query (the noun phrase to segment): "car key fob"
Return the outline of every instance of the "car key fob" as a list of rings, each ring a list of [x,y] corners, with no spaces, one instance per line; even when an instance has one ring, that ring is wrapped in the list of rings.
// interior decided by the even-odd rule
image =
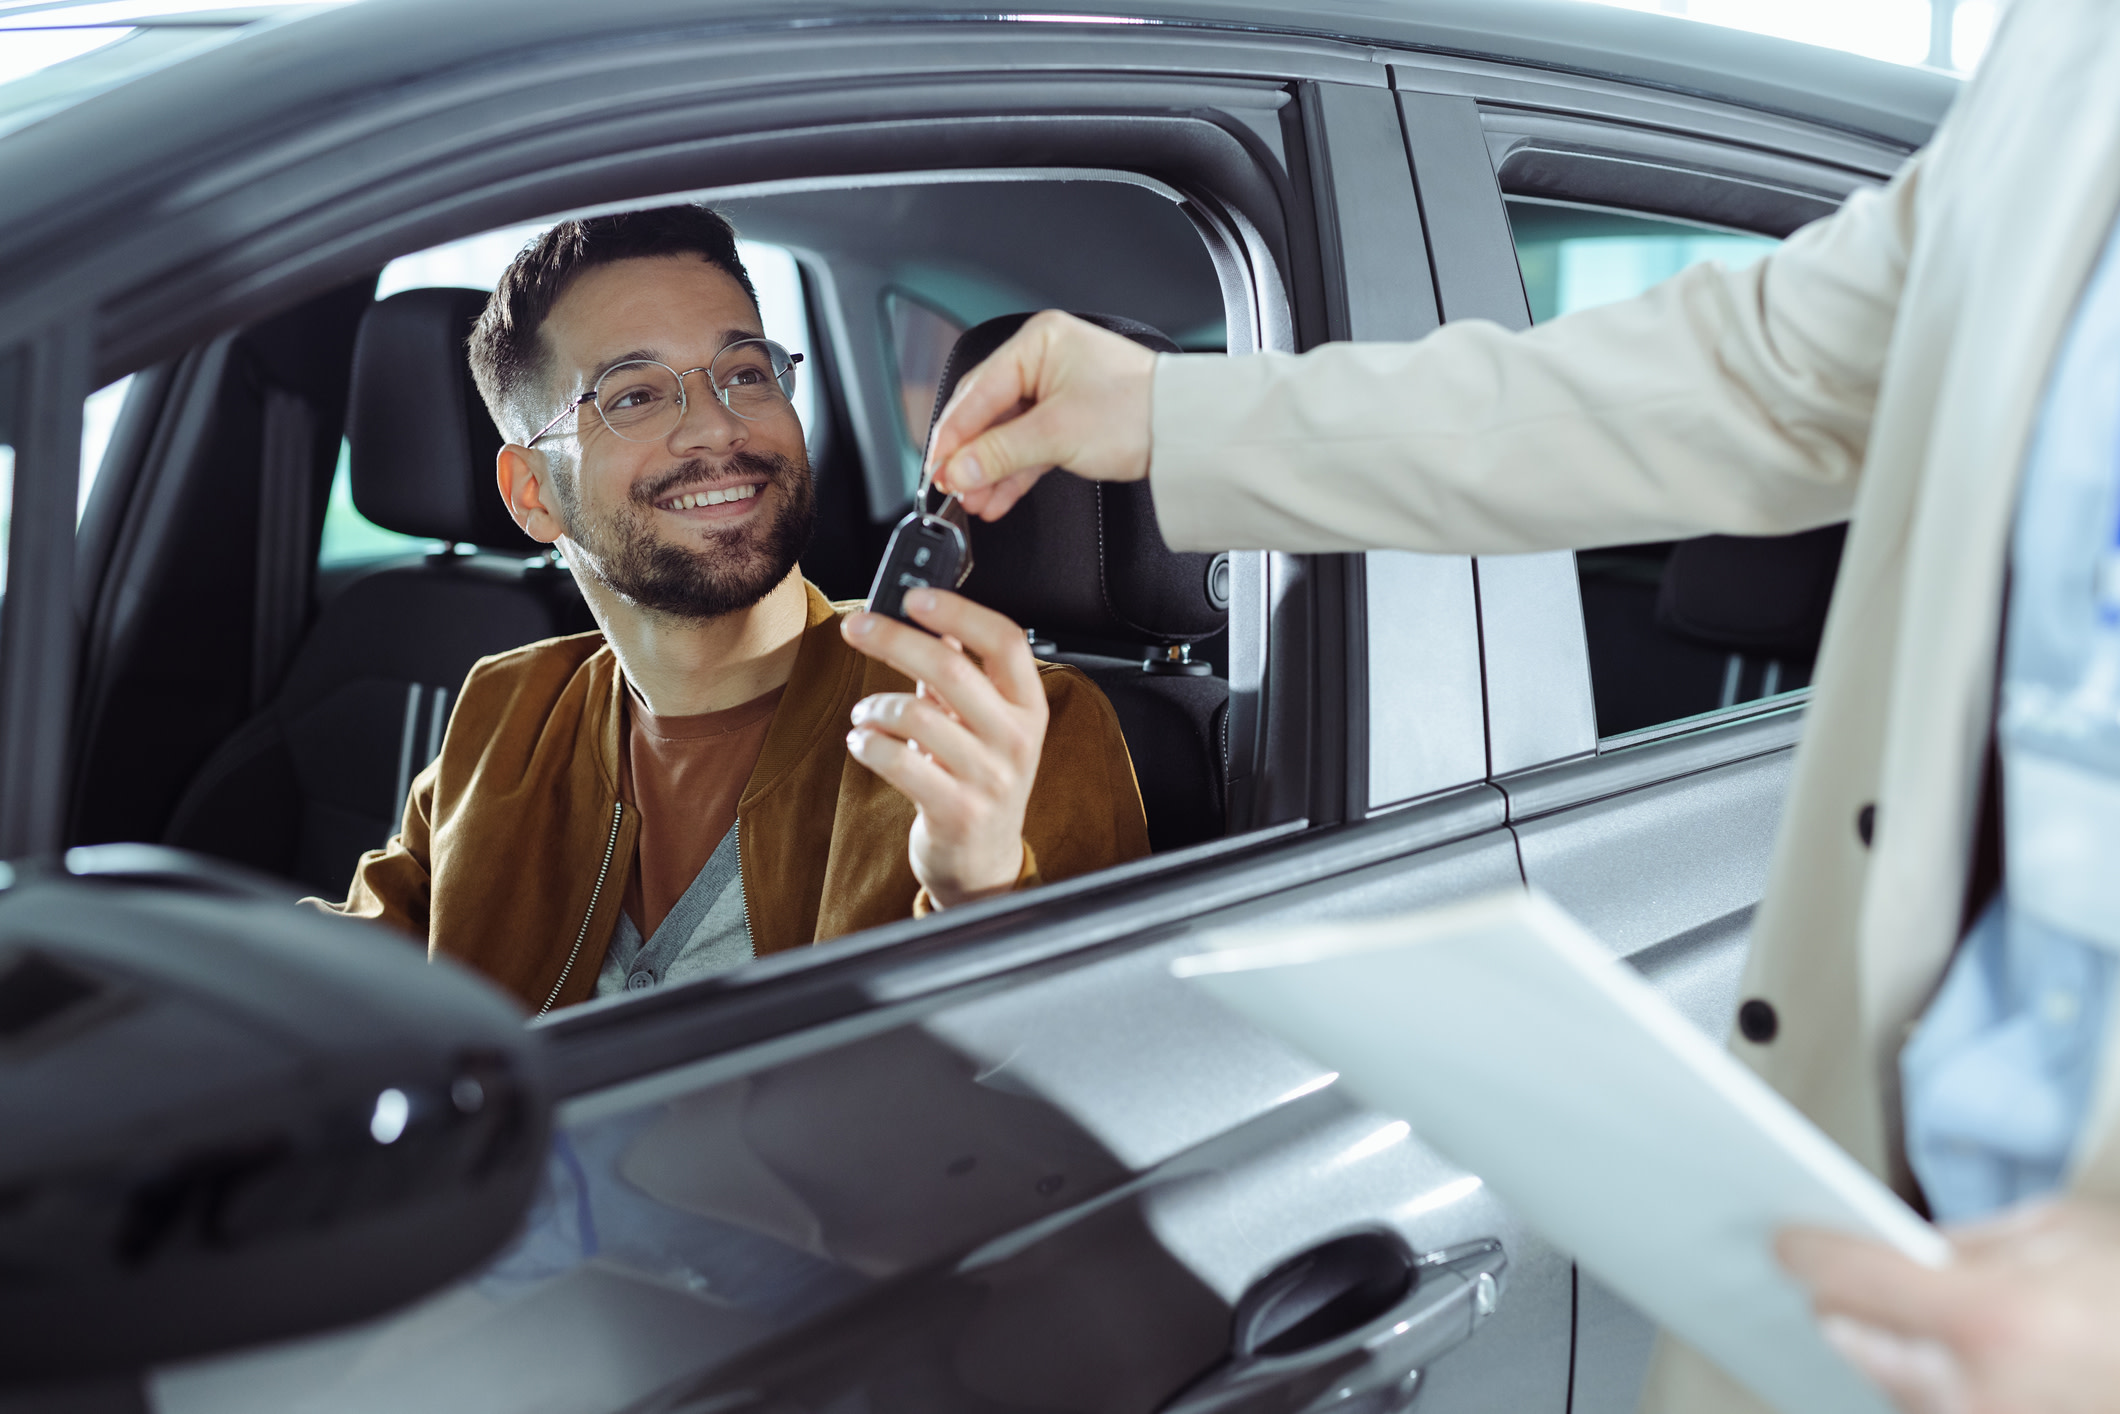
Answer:
[[[969,571],[969,547],[964,530],[945,514],[931,514],[916,508],[905,516],[893,530],[868,597],[869,610],[911,624],[903,607],[907,590],[931,587],[955,590]]]

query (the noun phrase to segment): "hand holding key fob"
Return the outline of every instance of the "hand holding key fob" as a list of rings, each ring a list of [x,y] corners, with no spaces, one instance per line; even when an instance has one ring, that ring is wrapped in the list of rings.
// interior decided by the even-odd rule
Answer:
[[[907,590],[930,587],[955,590],[971,570],[968,540],[963,528],[946,515],[955,502],[953,497],[939,514],[929,514],[917,505],[893,530],[868,597],[868,609],[920,628],[905,614],[904,599]]]

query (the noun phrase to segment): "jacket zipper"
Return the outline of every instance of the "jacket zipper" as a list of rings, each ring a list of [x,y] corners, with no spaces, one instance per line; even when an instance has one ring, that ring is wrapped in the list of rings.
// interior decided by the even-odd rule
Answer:
[[[623,814],[623,801],[614,802],[613,821],[605,852],[586,913],[566,962],[546,1001],[539,1009],[539,1016],[551,1010],[565,985],[585,940],[614,854]]]
[[[742,909],[746,940],[751,947],[753,960],[758,956],[755,937],[753,933],[749,908],[748,892],[743,879],[743,849],[740,817],[732,823],[732,830],[735,834],[737,859],[737,882]]]

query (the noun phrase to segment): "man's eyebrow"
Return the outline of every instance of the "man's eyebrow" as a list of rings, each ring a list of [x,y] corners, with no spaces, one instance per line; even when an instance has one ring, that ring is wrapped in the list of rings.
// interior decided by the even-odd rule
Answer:
[[[668,362],[659,352],[647,349],[636,349],[607,359],[594,369],[587,383],[592,386],[613,368],[625,363],[639,361]],[[722,339],[718,347],[725,348],[731,344],[747,340],[761,339],[765,336],[759,330],[739,327],[732,327],[724,330]]]
[[[653,350],[637,349],[609,358],[594,369],[588,381],[590,388],[613,368],[625,363],[639,361],[663,362],[660,354]]]

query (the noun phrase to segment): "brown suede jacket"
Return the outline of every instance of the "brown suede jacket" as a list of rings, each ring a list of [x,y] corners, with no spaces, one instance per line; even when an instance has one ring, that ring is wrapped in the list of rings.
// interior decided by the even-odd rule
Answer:
[[[464,684],[439,757],[415,778],[399,835],[361,859],[346,902],[327,908],[397,926],[495,979],[535,1011],[588,999],[616,924],[634,854],[638,819],[620,806],[618,761],[625,684],[601,633],[548,640],[478,662]],[[834,605],[808,585],[809,615],[792,674],[739,805],[742,880],[755,950],[761,957],[913,915],[920,890],[908,864],[912,803],[850,756],[844,744],[853,705],[871,693],[910,690],[908,679],[845,645],[837,620],[859,604]],[[1051,716],[1025,823],[1026,869],[1018,888],[1080,874],[1147,854],[1146,817],[1114,709],[1096,686],[1073,667],[1039,664]]]

